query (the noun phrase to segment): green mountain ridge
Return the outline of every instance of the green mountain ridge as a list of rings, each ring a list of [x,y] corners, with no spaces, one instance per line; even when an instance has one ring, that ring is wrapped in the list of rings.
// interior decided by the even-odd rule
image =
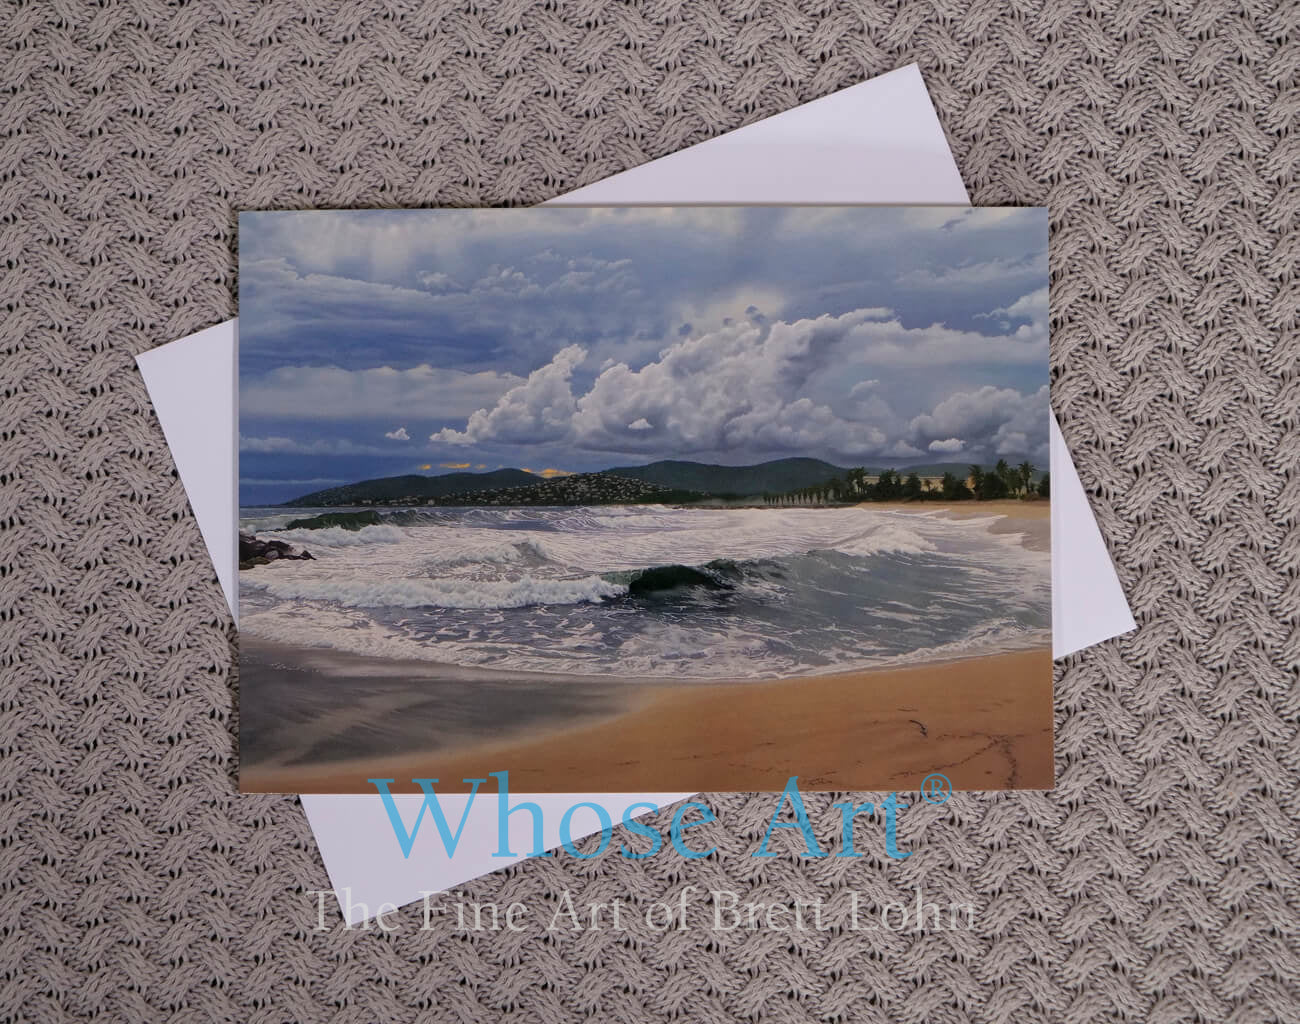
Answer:
[[[649,500],[652,491],[674,492],[683,501],[686,495],[748,497],[787,493],[818,486],[836,478],[844,478],[850,469],[814,458],[785,458],[747,466],[725,466],[678,460],[664,460],[641,466],[615,467],[577,477],[610,494],[631,494],[626,486],[635,480],[648,488],[640,500]],[[566,495],[578,485],[575,477],[558,477],[551,481],[519,469],[509,468],[478,473],[456,472],[432,476],[413,474],[367,480],[309,493],[284,503],[284,507],[317,507],[436,502],[481,494],[498,504],[507,490],[516,501],[530,498],[519,489],[536,490],[535,498]],[[950,472],[959,479],[965,480],[970,463],[951,462],[899,467],[893,471],[905,477],[912,473],[925,478],[936,478]],[[882,469],[866,469],[866,477],[878,476]],[[598,476],[610,479],[608,487],[594,482]],[[449,500],[449,504],[471,504],[464,500]],[[575,480],[575,485],[564,487],[563,480]]]
[[[756,495],[769,491],[784,491],[813,485],[843,474],[846,468],[813,458],[786,458],[748,466],[720,466],[680,460],[665,460],[641,466],[613,467],[601,473],[672,490],[717,494]],[[287,507],[317,507],[445,498],[457,494],[467,494],[540,485],[543,479],[519,469],[500,469],[481,473],[458,472],[432,476],[414,474],[366,480],[309,493],[283,503]]]
[[[479,473],[457,472],[432,476],[413,474],[366,480],[309,493],[282,504],[287,507],[306,507],[362,504],[368,502],[389,502],[405,498],[422,499],[445,497],[449,495],[531,485],[539,482],[537,476],[518,469],[508,468]]]

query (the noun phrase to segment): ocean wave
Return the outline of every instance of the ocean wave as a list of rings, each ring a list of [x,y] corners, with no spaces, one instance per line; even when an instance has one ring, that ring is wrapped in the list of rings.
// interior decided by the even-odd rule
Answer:
[[[306,546],[320,546],[332,548],[355,547],[376,544],[397,544],[407,539],[401,528],[388,525],[369,525],[355,531],[337,526],[319,528],[280,530],[274,533],[274,538]]]
[[[300,574],[290,578],[270,578],[240,582],[280,599],[336,602],[344,607],[377,608],[510,609],[546,605],[573,605],[597,602],[626,595],[627,587],[596,577],[573,580],[536,579],[528,576],[512,581],[476,581],[445,579],[393,579],[373,582],[332,579],[313,579]]]
[[[918,554],[931,553],[936,550],[935,545],[918,531],[899,524],[885,523],[871,528],[858,534],[843,538],[828,547],[848,555],[868,556],[882,554]]]
[[[317,560],[279,563],[241,574],[241,627],[291,642],[468,665],[622,678],[739,679],[946,659],[1047,644],[1050,639],[1049,556],[989,530],[996,517],[950,520],[931,510],[915,513],[868,509],[670,509],[656,508],[384,509],[381,522],[353,532],[336,527],[271,534],[307,547]],[[249,509],[269,519],[274,510]]]
[[[440,507],[404,508],[381,510],[380,515],[383,521],[390,524],[409,527],[486,528],[497,530],[547,529],[555,513],[569,511],[550,508],[471,507]]]
[[[446,567],[484,563],[494,565],[507,565],[523,561],[547,561],[551,557],[543,544],[535,540],[505,541],[471,543],[458,548],[451,546],[427,556],[426,561],[429,566]]]
[[[257,534],[269,531],[279,531],[292,519],[297,518],[296,514],[271,514],[269,515],[247,516],[241,515],[238,522],[240,532]]]
[[[1011,618],[1000,617],[979,624],[969,629],[961,635],[950,640],[868,662],[864,667],[881,667],[958,660],[971,657],[981,657],[1051,646],[1051,627],[1028,625]]]

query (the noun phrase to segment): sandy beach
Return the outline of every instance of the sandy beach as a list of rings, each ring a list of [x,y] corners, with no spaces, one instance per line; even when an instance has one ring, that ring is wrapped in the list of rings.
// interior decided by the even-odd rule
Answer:
[[[627,710],[585,725],[557,729],[539,737],[453,746],[441,752],[409,752],[294,767],[243,767],[241,790],[267,792],[374,792],[366,778],[395,778],[394,791],[419,789],[403,779],[437,777],[444,792],[468,789],[460,780],[507,769],[516,792],[780,790],[792,774],[806,790],[914,790],[926,774],[940,770],[957,789],[1048,789],[1053,785],[1052,668],[1048,649],[889,669],[877,669],[770,682],[636,687]]]

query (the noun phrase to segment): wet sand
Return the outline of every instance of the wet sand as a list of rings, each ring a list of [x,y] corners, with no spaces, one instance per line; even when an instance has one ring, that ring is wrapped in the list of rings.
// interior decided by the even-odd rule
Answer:
[[[925,774],[942,771],[956,789],[1048,789],[1053,785],[1051,652],[1046,649],[895,668],[883,668],[766,682],[690,684],[545,684],[549,695],[579,705],[587,719],[574,722],[565,709],[550,715],[536,689],[543,681],[519,675],[497,677],[493,705],[514,721],[498,739],[472,730],[411,750],[412,730],[428,714],[413,694],[404,706],[400,694],[441,688],[434,717],[442,714],[453,691],[480,707],[489,696],[481,689],[493,674],[419,663],[376,662],[374,669],[402,686],[376,697],[374,675],[356,676],[371,659],[314,652],[263,644],[260,656],[278,658],[283,667],[305,653],[320,662],[305,681],[317,692],[331,691],[341,724],[355,720],[359,696],[372,701],[388,734],[384,749],[363,757],[321,762],[329,740],[319,721],[298,725],[319,733],[306,763],[243,764],[240,789],[259,792],[375,792],[367,778],[395,778],[394,791],[418,791],[411,778],[438,778],[440,791],[468,790],[460,780],[507,769],[515,792],[777,791],[794,775],[804,790],[916,790]],[[599,696],[604,706],[594,709],[585,699]]]

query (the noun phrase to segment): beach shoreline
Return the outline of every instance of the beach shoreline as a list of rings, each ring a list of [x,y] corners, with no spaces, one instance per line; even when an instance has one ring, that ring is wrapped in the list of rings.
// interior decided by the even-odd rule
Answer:
[[[1020,534],[1024,548],[1035,551],[1050,551],[1050,502],[1047,498],[1028,501],[1013,499],[998,499],[989,501],[935,502],[862,502],[856,507],[918,514],[923,513],[934,513],[951,520],[958,521],[994,516],[999,517],[988,529],[994,535]]]
[[[438,778],[440,792],[467,792],[466,778],[487,778],[490,772],[507,770],[515,792],[761,791],[781,789],[792,775],[804,790],[915,790],[927,773],[942,772],[956,789],[1049,789],[1053,783],[1051,651],[1046,648],[946,661],[765,681],[628,686],[623,707],[611,706],[605,715],[520,735],[425,751],[407,750],[337,761],[292,765],[242,765],[239,785],[243,792],[374,793],[369,778],[393,778],[393,792],[419,792],[413,778]]]
[[[256,683],[241,689],[241,749],[257,758],[241,757],[240,789],[252,792],[375,792],[367,778],[395,778],[394,791],[418,791],[411,778],[436,777],[443,792],[468,791],[461,780],[507,769],[516,792],[779,790],[793,774],[807,790],[915,789],[926,774],[942,771],[957,789],[1050,788],[1052,784],[1052,667],[1047,642],[1029,650],[929,653],[925,660],[847,669],[829,667],[780,678],[663,679],[571,675],[468,667],[409,658],[399,659],[261,639],[241,634],[241,671]],[[867,502],[864,509],[960,519],[990,519],[989,533],[1017,535],[1026,550],[1049,550],[1050,502],[1007,501],[957,503]]]

